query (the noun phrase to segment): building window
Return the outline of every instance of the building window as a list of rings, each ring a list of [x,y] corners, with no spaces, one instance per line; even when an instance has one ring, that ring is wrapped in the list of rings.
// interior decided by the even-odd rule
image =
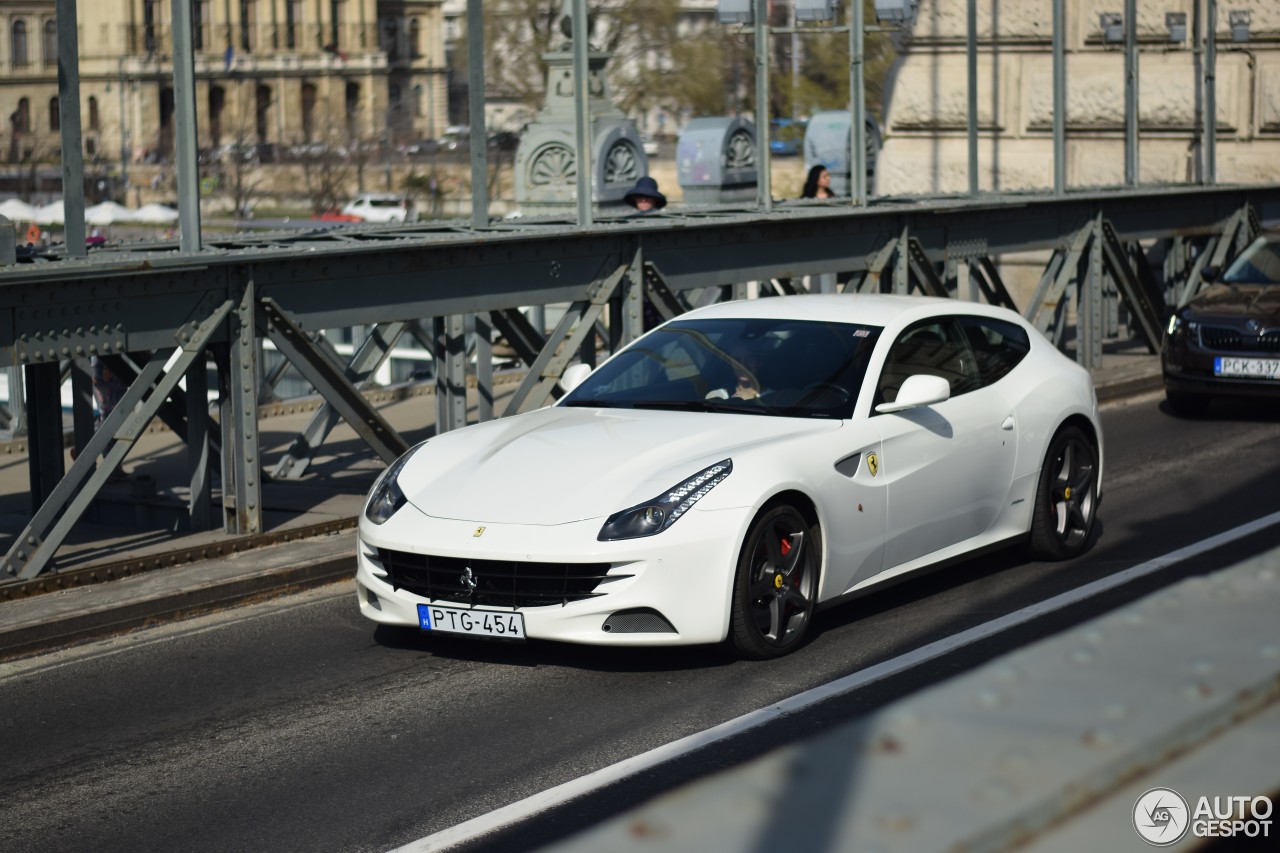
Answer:
[[[92,131],[100,131],[100,115],[98,102],[96,96],[90,96],[88,99],[88,115],[89,129]]]
[[[382,48],[387,54],[388,60],[394,61],[399,57],[398,33],[397,22],[395,18],[386,18],[383,23],[383,41]]]
[[[196,50],[203,50],[212,46],[206,37],[209,30],[209,0],[196,0],[194,8],[193,33],[193,45]]]
[[[25,134],[30,132],[30,103],[28,97],[23,97],[19,100],[17,109],[11,118],[13,126],[13,132],[16,134]]]
[[[269,143],[269,113],[272,102],[272,89],[265,85],[259,85],[256,90],[255,119],[255,127],[258,142],[264,144]]]
[[[222,130],[222,116],[225,105],[225,90],[219,86],[210,86],[208,94],[208,111],[209,119],[208,126],[211,145],[215,148],[221,146]]]
[[[156,0],[144,0],[143,7],[144,50],[150,55],[156,51],[157,44],[156,21]]]
[[[301,28],[303,24],[303,5],[302,0],[289,0],[286,4],[286,46],[291,49],[296,49],[300,47],[302,42],[301,33]]]
[[[411,19],[409,27],[410,54],[412,58],[419,58],[423,56],[421,49],[421,27],[419,19],[415,17]]]
[[[56,95],[49,100],[49,126],[51,131],[56,132],[60,131],[60,118],[59,99]]]
[[[317,88],[314,84],[304,83],[301,88],[301,122],[304,141],[309,143],[313,140],[315,111],[317,99]]]
[[[359,139],[359,127],[360,85],[354,82],[348,82],[345,89],[345,111],[347,138],[354,141]]]
[[[240,0],[241,36],[240,44],[243,51],[250,52],[254,49],[256,24],[256,3],[252,0]]]
[[[25,21],[17,20],[12,24],[11,33],[11,58],[14,66],[25,66],[29,63],[27,26]]]
[[[341,34],[344,25],[345,9],[345,4],[344,0],[331,0],[331,7],[332,29],[330,45],[331,49],[335,52],[339,50],[343,45]]]
[[[57,29],[56,22],[52,20],[46,20],[43,26],[43,48],[44,64],[48,67],[52,67],[56,66],[58,57],[57,46]]]

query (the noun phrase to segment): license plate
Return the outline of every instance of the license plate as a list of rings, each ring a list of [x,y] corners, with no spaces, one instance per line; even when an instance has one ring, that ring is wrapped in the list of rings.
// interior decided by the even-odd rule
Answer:
[[[510,639],[525,639],[525,634],[522,614],[516,613],[461,609],[430,605],[418,604],[419,625],[423,631],[428,631]]]
[[[1233,377],[1263,379],[1280,379],[1280,360],[1232,357],[1215,357],[1214,370],[1215,375]]]

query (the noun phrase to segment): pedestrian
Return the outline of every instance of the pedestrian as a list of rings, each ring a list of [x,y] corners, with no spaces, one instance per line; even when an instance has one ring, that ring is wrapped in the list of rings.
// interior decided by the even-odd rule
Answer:
[[[639,179],[634,187],[628,192],[624,198],[625,203],[636,209],[639,215],[644,215],[660,210],[666,206],[667,201],[664,195],[659,191],[657,182],[653,177],[645,176]]]
[[[803,189],[801,197],[805,199],[821,199],[834,198],[835,194],[830,188],[830,172],[823,164],[817,164],[810,169]]]

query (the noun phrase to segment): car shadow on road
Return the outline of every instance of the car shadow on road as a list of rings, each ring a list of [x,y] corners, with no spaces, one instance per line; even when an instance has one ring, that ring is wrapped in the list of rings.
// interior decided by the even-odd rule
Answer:
[[[607,672],[654,672],[704,669],[729,665],[735,662],[732,654],[718,646],[644,647],[616,647],[590,646],[534,640],[519,642],[429,635],[414,628],[380,625],[374,630],[374,640],[383,647],[426,654],[451,660],[528,667],[551,666]]]

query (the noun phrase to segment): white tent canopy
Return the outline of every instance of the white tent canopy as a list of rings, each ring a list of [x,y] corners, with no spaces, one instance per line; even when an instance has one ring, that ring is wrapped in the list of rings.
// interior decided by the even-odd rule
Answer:
[[[176,210],[158,203],[150,203],[133,212],[131,221],[142,223],[165,224],[176,222],[179,218],[179,214]]]
[[[16,198],[11,198],[0,203],[0,214],[11,221],[29,223],[35,220],[38,209],[34,206]]]
[[[63,225],[65,220],[64,203],[61,199],[57,201],[39,208],[36,212],[34,220],[37,224],[44,225]]]
[[[104,201],[85,210],[85,220],[87,224],[98,226],[106,226],[119,222],[129,222],[135,220],[135,211],[113,201]]]

